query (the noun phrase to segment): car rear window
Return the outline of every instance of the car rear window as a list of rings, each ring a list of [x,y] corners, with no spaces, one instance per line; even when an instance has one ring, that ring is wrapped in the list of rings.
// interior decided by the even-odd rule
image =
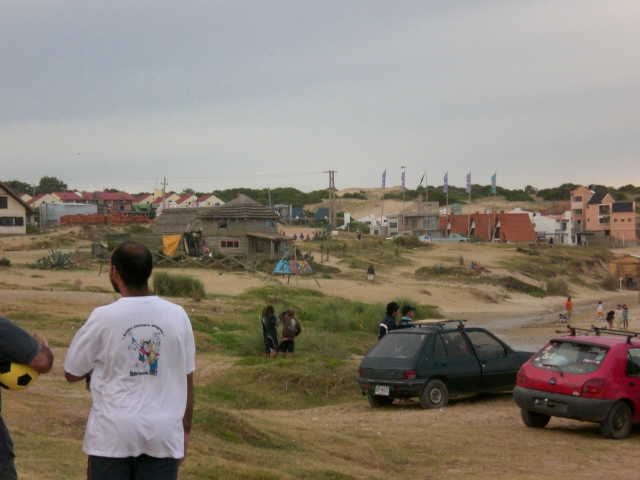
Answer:
[[[608,348],[603,346],[581,344],[570,342],[552,342],[535,355],[532,359],[531,364],[535,367],[543,369],[560,371],[565,373],[580,374],[586,374],[594,372],[601,366],[608,352]]]
[[[423,344],[423,342],[429,334],[425,333],[423,334],[387,334],[377,343],[367,356],[377,358],[413,358]]]

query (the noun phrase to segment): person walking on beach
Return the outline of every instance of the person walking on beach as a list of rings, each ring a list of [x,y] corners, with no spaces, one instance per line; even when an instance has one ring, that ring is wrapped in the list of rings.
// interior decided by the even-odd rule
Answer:
[[[605,321],[604,310],[604,308],[601,301],[598,302],[596,317],[595,320],[596,321],[600,320]]]
[[[626,304],[623,304],[622,307],[623,328],[623,330],[627,331],[628,329],[628,318],[629,312],[628,308]]]
[[[367,277],[368,281],[372,282],[374,279],[375,275],[375,271],[373,265],[370,265],[367,270]]]
[[[289,309],[279,314],[279,319],[283,326],[282,331],[282,338],[280,344],[279,350],[282,354],[283,358],[287,358],[287,353],[289,353],[289,357],[292,357],[294,352],[294,340],[301,332],[301,327],[299,322],[295,317],[295,311]]]
[[[378,341],[383,337],[390,331],[397,329],[396,320],[400,312],[400,307],[398,303],[394,302],[387,303],[386,311],[386,315],[380,323],[379,334]]]
[[[571,296],[569,296],[565,304],[566,312],[566,316],[567,322],[569,322],[571,318],[573,305]]]

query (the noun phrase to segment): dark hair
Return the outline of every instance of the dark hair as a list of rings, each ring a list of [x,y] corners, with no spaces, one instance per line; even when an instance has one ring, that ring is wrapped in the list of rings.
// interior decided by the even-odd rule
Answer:
[[[268,305],[263,309],[262,316],[264,318],[265,318],[269,315],[273,315],[274,313],[274,308],[272,305]]]
[[[387,315],[391,315],[393,312],[397,311],[400,307],[398,303],[394,302],[391,302],[387,304],[386,313]]]
[[[119,244],[112,253],[111,262],[118,272],[122,280],[127,287],[134,288],[139,288],[146,287],[153,268],[153,259],[151,253],[144,245],[131,241],[126,241]]]
[[[278,316],[279,321],[284,322],[286,317],[293,318],[295,314],[295,313],[293,310],[289,309],[282,311]]]

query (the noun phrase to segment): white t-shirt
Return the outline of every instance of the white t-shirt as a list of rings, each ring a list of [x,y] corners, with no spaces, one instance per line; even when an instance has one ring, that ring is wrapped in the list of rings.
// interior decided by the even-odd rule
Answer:
[[[182,422],[187,402],[187,375],[195,370],[195,343],[189,318],[182,307],[153,296],[124,297],[109,305],[96,308],[71,342],[63,368],[72,375],[81,376],[91,372],[91,388],[93,403],[86,428],[83,451],[90,455],[120,458],[145,454],[159,458],[182,458],[184,454],[184,435]]]

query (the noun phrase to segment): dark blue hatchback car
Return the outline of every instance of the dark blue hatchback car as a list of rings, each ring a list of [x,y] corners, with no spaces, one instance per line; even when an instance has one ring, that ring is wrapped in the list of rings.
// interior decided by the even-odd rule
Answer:
[[[449,397],[484,392],[497,392],[511,390],[515,386],[517,371],[532,356],[533,352],[517,352],[483,328],[465,327],[462,321],[446,321],[439,323],[423,325],[393,331],[384,336],[367,354],[360,364],[358,382],[372,407],[390,406],[395,399],[418,397],[422,408],[439,408],[447,405]]]

